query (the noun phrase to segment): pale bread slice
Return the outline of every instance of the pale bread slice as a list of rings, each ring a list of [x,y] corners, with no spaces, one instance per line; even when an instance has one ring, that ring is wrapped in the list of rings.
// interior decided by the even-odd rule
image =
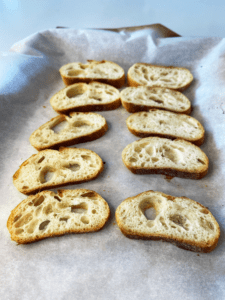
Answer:
[[[90,141],[97,139],[104,135],[108,128],[105,118],[98,114],[89,112],[90,113],[73,112],[75,113],[70,113],[70,116],[62,115],[57,116],[41,126],[31,134],[30,139],[31,145],[35,147],[38,151],[46,149],[55,148],[61,146],[67,146]]]
[[[123,86],[125,82],[125,74],[123,69],[117,64],[113,62],[104,60],[100,61],[91,60],[87,60],[86,64],[79,62],[70,63],[65,65],[61,67],[59,71],[65,85],[70,85],[75,83],[82,82],[88,83],[92,81],[97,81],[115,86],[117,89]]]
[[[182,91],[188,88],[193,80],[193,76],[189,70],[185,68],[179,67],[154,65],[145,63],[135,63],[128,71],[127,78],[129,86],[138,86],[142,85],[152,87],[160,87],[169,88],[175,90]]]
[[[55,188],[71,184],[76,184],[81,183],[95,179],[103,170],[103,162],[99,155],[92,151],[87,149],[75,148],[68,148],[60,147],[58,151],[49,149],[40,151],[39,153],[33,155],[23,163],[13,176],[13,183],[20,192],[26,194],[33,194],[39,191],[51,188]]]
[[[172,140],[164,138],[154,137],[149,137],[141,139],[130,144],[125,147],[122,153],[122,159],[126,167],[132,172],[136,174],[161,174],[174,177],[194,179],[200,179],[207,175],[209,161],[205,153],[197,146],[191,143],[181,139]]]
[[[21,202],[11,213],[7,223],[8,229],[11,235],[11,239],[19,244],[25,244],[38,241],[49,237],[53,237],[71,233],[83,233],[99,231],[105,224],[109,218],[110,214],[110,210],[108,204],[100,195],[93,191],[85,189],[78,189],[74,190],[58,190],[57,194],[51,191],[46,191],[30,196]]]
[[[158,87],[139,86],[137,87],[129,87],[122,90],[120,94],[121,100],[123,106],[128,112],[132,113],[140,111],[147,111],[152,108],[163,109],[161,110],[166,110],[178,113],[191,114],[191,103],[186,96],[179,92],[171,89]]]
[[[53,96],[50,100],[50,102],[54,110],[59,113],[68,113],[73,111],[76,112],[105,111],[103,110],[113,110],[117,108],[121,105],[120,94],[119,90],[109,85],[97,82],[91,82],[90,84],[82,83],[77,83],[67,87],[61,90]]]
[[[179,138],[184,139],[195,144],[195,145],[200,146],[204,141],[204,135],[205,131],[202,125],[194,118],[184,114],[178,114],[167,111],[152,109],[147,112],[138,112],[133,114],[127,118],[126,123],[128,128],[130,132],[137,136],[144,138],[145,137],[156,136],[173,139]]]
[[[185,197],[174,197],[160,192],[148,191],[133,197],[128,198],[120,204],[116,211],[116,221],[122,233],[126,236],[130,238],[154,240],[161,240],[172,243],[179,247],[187,250],[206,253],[212,251],[216,246],[218,242],[220,234],[220,228],[217,222],[209,210],[198,202]],[[145,212],[150,209],[151,218],[147,218]]]

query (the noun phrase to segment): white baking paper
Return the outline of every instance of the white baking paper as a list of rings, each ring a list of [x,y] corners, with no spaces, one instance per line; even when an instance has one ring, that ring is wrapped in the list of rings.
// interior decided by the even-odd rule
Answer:
[[[150,28],[143,30],[121,30],[117,32],[100,30],[51,29],[33,35],[13,46],[9,53],[1,53],[0,68],[0,127],[1,167],[0,194],[0,299],[61,299],[65,300],[76,299],[100,300],[117,299],[168,299],[196,299],[200,300],[225,299],[225,244],[224,240],[225,220],[225,196],[224,189],[225,170],[225,39],[185,37],[162,38],[156,30]],[[49,102],[51,96],[64,87],[58,71],[61,66],[70,62],[80,61],[85,63],[87,59],[115,61],[127,71],[132,64],[139,62],[186,67],[193,73],[194,81],[184,93],[192,102],[193,110],[191,115],[202,123],[206,131],[205,143],[200,148],[209,156],[209,174],[199,181],[175,178],[169,181],[163,175],[134,175],[122,164],[121,153],[125,146],[138,139],[127,130],[125,121],[129,114],[123,107],[113,111],[101,112],[108,122],[109,131],[102,138],[77,146],[90,149],[99,154],[105,163],[105,169],[98,179],[82,184],[69,186],[66,188],[84,188],[95,190],[108,202],[111,210],[110,220],[102,231],[90,234],[72,234],[61,237],[48,239],[28,245],[16,245],[10,238],[6,223],[12,209],[27,197],[18,192],[12,181],[12,176],[22,162],[37,152],[29,143],[29,135],[41,125],[56,115]],[[215,250],[208,254],[199,254],[180,249],[171,244],[153,241],[131,240],[122,235],[115,221],[115,210],[123,200],[147,190],[160,191],[173,196],[185,196],[199,202],[210,209],[221,227],[221,237]]]

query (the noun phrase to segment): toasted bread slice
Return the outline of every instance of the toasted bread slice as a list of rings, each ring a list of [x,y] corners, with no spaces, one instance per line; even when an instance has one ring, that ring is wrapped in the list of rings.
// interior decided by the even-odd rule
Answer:
[[[197,146],[191,143],[181,139],[171,140],[165,138],[153,137],[147,137],[134,142],[125,147],[122,153],[122,159],[126,167],[132,172],[136,174],[161,174],[169,176],[193,179],[201,179],[208,173],[208,158],[204,152]]]
[[[78,189],[76,190],[58,190],[57,194],[51,191],[46,191],[30,196],[19,204],[11,213],[7,223],[8,229],[11,235],[11,239],[20,244],[25,244],[38,241],[49,237],[53,237],[71,233],[83,233],[99,231],[106,223],[110,215],[110,210],[106,201],[98,194],[96,192],[84,189]]]
[[[133,114],[127,118],[126,123],[128,128],[130,132],[137,136],[144,138],[145,137],[156,136],[173,139],[179,138],[184,139],[195,144],[199,146],[204,142],[204,133],[205,131],[202,125],[194,118],[184,114],[178,114],[166,111],[154,109],[152,109],[148,112],[138,112]]]
[[[30,143],[38,150],[50,149],[55,148],[61,146],[67,146],[90,141],[97,139],[104,135],[108,128],[105,118],[100,115],[96,113],[87,113],[73,112],[75,113],[70,113],[70,117],[64,115],[60,115],[52,119],[44,124],[31,134],[30,139]]]
[[[146,86],[140,86],[138,87],[129,87],[123,90],[120,94],[121,100],[124,107],[128,112],[132,113],[140,111],[147,111],[152,108],[163,109],[161,110],[166,110],[178,113],[191,114],[191,104],[187,97],[181,93],[177,91],[166,88],[155,87],[155,88],[150,87]]]
[[[165,66],[153,65],[145,63],[136,63],[129,69],[127,75],[128,85],[136,87],[142,85],[152,87],[159,87],[168,88],[179,91],[182,91],[188,88],[193,80],[193,76],[189,70],[185,68],[169,66],[169,67]]]
[[[70,63],[65,65],[61,67],[59,71],[64,83],[68,86],[75,83],[82,82],[88,83],[92,81],[96,81],[104,83],[109,84],[118,88],[122,87],[125,82],[125,74],[123,69],[117,64],[113,62],[103,60],[103,61],[88,60],[86,64],[78,62]]]
[[[68,148],[60,147],[59,151],[47,149],[33,155],[23,163],[13,176],[13,183],[20,192],[26,194],[33,194],[39,191],[51,188],[55,188],[71,184],[76,184],[81,183],[95,179],[103,170],[103,163],[101,158],[94,152],[88,149],[74,148]]]
[[[206,253],[212,251],[216,246],[218,242],[220,234],[220,228],[217,222],[209,210],[198,202],[185,197],[173,197],[160,192],[148,191],[133,197],[128,198],[120,204],[116,211],[116,221],[122,233],[129,238],[156,240],[161,240],[173,243],[180,248],[186,249],[187,250]],[[151,217],[149,220],[146,216],[145,211],[150,208]]]
[[[113,110],[117,108],[121,105],[120,95],[119,90],[109,85],[101,83],[95,82],[91,82],[90,84],[82,83],[77,83],[67,87],[63,89],[57,93],[51,98],[50,102],[54,110],[59,113],[68,113],[73,111],[76,112],[105,111],[103,110]]]

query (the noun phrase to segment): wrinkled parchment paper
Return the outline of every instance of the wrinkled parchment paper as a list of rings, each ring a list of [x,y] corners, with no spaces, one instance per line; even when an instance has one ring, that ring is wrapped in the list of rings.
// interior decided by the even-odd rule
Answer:
[[[225,244],[224,240],[225,220],[224,178],[225,136],[225,39],[217,38],[172,37],[166,38],[157,29],[148,28],[142,30],[122,29],[117,31],[91,30],[54,29],[35,34],[13,46],[9,53],[1,53],[0,68],[0,112],[1,158],[0,187],[1,191],[0,210],[0,299],[99,299],[168,299],[225,299]],[[77,145],[92,150],[99,154],[105,163],[105,169],[98,179],[79,185],[71,185],[66,188],[85,188],[97,191],[109,204],[111,211],[111,218],[103,230],[97,233],[76,235],[72,234],[56,238],[50,238],[33,244],[17,246],[10,238],[6,223],[12,209],[27,197],[18,192],[12,182],[12,176],[22,162],[37,152],[29,143],[29,135],[41,125],[56,115],[49,102],[51,96],[64,87],[58,71],[61,66],[67,63],[77,61],[86,62],[87,59],[110,60],[119,64],[127,71],[132,64],[139,62],[187,67],[194,74],[194,81],[184,93],[192,102],[193,110],[192,115],[204,125],[206,132],[205,142],[201,147],[209,158],[210,166],[208,176],[198,181],[175,178],[169,181],[163,175],[134,175],[122,164],[121,153],[126,145],[138,139],[127,130],[125,121],[129,114],[122,106],[117,110],[100,113],[107,119],[109,131],[99,140]],[[180,249],[171,244],[153,241],[131,240],[122,235],[115,221],[115,209],[125,199],[147,190],[159,191],[175,196],[185,196],[199,202],[210,209],[221,227],[221,235],[217,248],[209,254],[198,254]]]

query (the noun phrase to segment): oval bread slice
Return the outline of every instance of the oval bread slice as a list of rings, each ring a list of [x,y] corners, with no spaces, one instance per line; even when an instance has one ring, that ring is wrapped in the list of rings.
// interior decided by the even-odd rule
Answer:
[[[189,70],[185,68],[169,66],[170,67],[164,66],[155,65],[144,63],[135,63],[128,71],[127,77],[129,86],[138,86],[142,85],[152,87],[164,87],[169,88],[175,90],[182,91],[188,88],[193,80],[193,76]]]
[[[31,134],[30,138],[30,142],[37,150],[41,150],[63,146],[67,146],[75,144],[82,143],[94,140],[99,138],[104,135],[108,128],[105,118],[100,115],[96,113],[89,113],[73,112],[75,113],[70,113],[70,117],[64,115],[60,115],[52,119],[44,124]]]
[[[208,173],[208,158],[204,152],[197,146],[191,143],[181,139],[171,140],[165,138],[153,137],[149,137],[141,139],[130,144],[125,147],[122,153],[122,159],[126,167],[132,172],[136,174],[161,174],[176,177],[194,179],[201,179]]]
[[[79,62],[70,63],[65,65],[61,67],[59,71],[65,85],[70,85],[79,82],[83,82],[88,83],[95,80],[100,82],[109,84],[118,88],[122,87],[125,82],[125,74],[123,69],[117,64],[113,62],[103,60],[103,61],[88,60],[86,64]]]
[[[47,149],[33,155],[23,163],[13,176],[13,183],[20,192],[26,194],[33,194],[39,191],[51,188],[55,188],[71,184],[76,184],[81,183],[95,179],[103,170],[103,163],[101,158],[94,152],[88,149],[74,148],[68,148],[60,147],[59,151]]]
[[[202,125],[194,118],[184,114],[178,114],[161,110],[153,109],[148,112],[138,112],[133,114],[127,118],[126,123],[128,128],[130,132],[137,136],[144,138],[144,137],[155,136],[163,137],[172,139],[181,138],[193,143],[199,146],[204,142],[204,129]]]
[[[198,202],[185,197],[174,197],[160,192],[148,191],[133,197],[128,198],[120,204],[116,211],[116,221],[122,233],[129,238],[156,240],[161,240],[173,243],[180,248],[186,249],[187,250],[206,253],[212,251],[216,246],[218,242],[220,234],[220,228],[217,222],[209,210]],[[152,217],[148,219],[145,214],[146,209],[150,209]]]
[[[67,87],[63,89],[57,93],[51,98],[50,102],[54,110],[59,113],[68,113],[73,111],[80,112],[100,111],[109,110],[113,110],[117,108],[121,105],[120,95],[119,90],[109,85],[101,83],[95,82],[91,82],[90,84],[82,83],[77,83]]]
[[[11,239],[20,244],[25,244],[38,241],[49,237],[53,237],[71,233],[79,233],[94,232],[100,230],[105,224],[109,218],[110,214],[110,210],[108,204],[100,195],[93,191],[84,189],[78,189],[76,190],[58,190],[57,194],[51,191],[46,191],[30,196],[19,204],[11,213],[7,223],[8,229],[11,235]]]
[[[181,93],[167,88],[163,88],[155,87],[155,88],[144,86],[140,86],[138,87],[129,87],[123,90],[120,94],[121,100],[124,107],[128,112],[132,113],[140,111],[147,111],[152,108],[162,109],[163,110],[167,110],[178,113],[190,114],[191,110],[191,104],[187,97]]]

